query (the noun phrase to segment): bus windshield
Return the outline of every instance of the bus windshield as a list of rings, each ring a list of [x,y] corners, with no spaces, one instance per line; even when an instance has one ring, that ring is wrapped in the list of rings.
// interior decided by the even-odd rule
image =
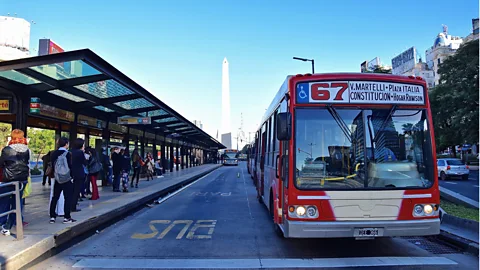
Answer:
[[[229,159],[236,159],[237,157],[236,158],[237,153],[235,152],[228,152],[224,154],[224,158]]]
[[[392,189],[427,188],[433,186],[434,174],[431,141],[427,120],[426,110],[400,110],[395,107],[388,109],[337,109],[330,108],[304,108],[296,109],[295,136],[296,187],[300,189]]]

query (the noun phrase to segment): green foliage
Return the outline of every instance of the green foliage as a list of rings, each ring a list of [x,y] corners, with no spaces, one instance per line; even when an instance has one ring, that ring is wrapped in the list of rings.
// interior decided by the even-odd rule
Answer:
[[[12,129],[12,128],[11,124],[4,123],[0,123],[0,150],[7,145],[8,139],[9,135],[10,136]]]
[[[393,70],[382,67],[384,66],[375,65],[375,67],[373,71],[366,71],[366,73],[378,73],[391,74]]]
[[[450,146],[466,143],[474,143],[478,142],[479,122],[479,47],[479,41],[475,40],[462,45],[454,55],[446,59],[440,66],[439,70],[440,80],[440,84],[430,91],[429,95],[432,111],[434,125],[437,150],[443,150]]]
[[[458,217],[466,219],[474,220],[475,221],[479,221],[479,211],[478,209],[468,208],[464,206],[456,204],[453,203],[445,200],[441,200],[440,206],[449,214]]]
[[[35,168],[31,169],[31,175],[41,175],[41,171],[37,168],[39,167],[33,167]]]
[[[51,150],[55,150],[55,131],[53,130],[42,129],[32,128],[28,128],[27,137],[30,139],[29,144],[30,149],[36,157],[37,164],[41,156],[47,153]]]

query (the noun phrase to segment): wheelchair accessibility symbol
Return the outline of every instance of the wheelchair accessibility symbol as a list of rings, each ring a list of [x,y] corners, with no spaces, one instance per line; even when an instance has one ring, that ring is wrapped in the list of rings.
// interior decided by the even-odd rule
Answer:
[[[308,84],[299,84],[297,87],[297,91],[298,101],[303,102],[308,102]]]

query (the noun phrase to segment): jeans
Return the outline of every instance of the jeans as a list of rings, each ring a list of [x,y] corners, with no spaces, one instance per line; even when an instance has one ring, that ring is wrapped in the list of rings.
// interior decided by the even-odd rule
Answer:
[[[117,172],[114,174],[113,185],[113,189],[114,191],[119,190],[120,190],[120,184],[121,172]]]

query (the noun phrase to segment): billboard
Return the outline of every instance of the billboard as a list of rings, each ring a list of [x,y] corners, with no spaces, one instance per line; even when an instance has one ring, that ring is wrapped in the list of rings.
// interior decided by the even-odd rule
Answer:
[[[38,54],[39,56],[44,55],[59,53],[66,51],[57,44],[51,40],[49,39],[40,39],[39,42],[39,49]]]
[[[379,57],[375,57],[375,58],[368,62],[367,65],[367,70],[370,71],[374,71],[377,66],[380,66],[380,61]]]
[[[367,70],[367,61],[365,61],[361,63],[360,68],[362,73],[366,72]]]
[[[416,64],[416,51],[415,47],[412,47],[407,50],[403,52],[399,55],[392,59],[392,74],[397,75],[401,75],[408,71],[413,70]]]

